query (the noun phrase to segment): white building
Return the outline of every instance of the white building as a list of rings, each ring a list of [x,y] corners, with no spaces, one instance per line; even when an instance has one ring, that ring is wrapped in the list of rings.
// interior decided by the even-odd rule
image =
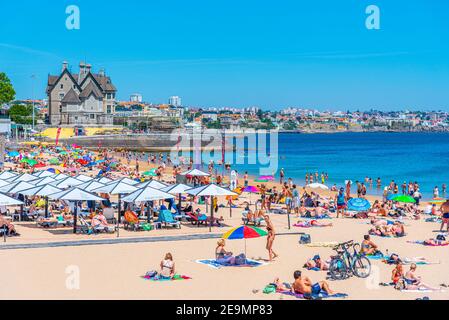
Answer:
[[[130,96],[130,101],[133,102],[141,103],[143,100],[143,99],[142,95],[138,93],[135,93]]]
[[[182,99],[178,96],[173,96],[169,98],[169,105],[176,107],[181,107],[182,105]]]

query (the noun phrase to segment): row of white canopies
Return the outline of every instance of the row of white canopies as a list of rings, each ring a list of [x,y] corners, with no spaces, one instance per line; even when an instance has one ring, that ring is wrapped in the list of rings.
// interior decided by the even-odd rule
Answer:
[[[152,180],[141,183],[138,181],[127,178],[122,178],[115,180],[104,177],[94,178],[81,174],[73,177],[63,174],[56,174],[49,171],[41,171],[35,174],[21,174],[11,171],[5,171],[0,173],[0,206],[10,206],[23,205],[23,202],[11,197],[11,195],[34,196],[44,197],[48,205],[48,199],[55,200],[61,200],[77,202],[80,201],[101,201],[106,200],[98,196],[102,194],[118,195],[119,199],[119,213],[121,200],[128,203],[143,203],[152,201],[174,199],[174,195],[188,194],[196,196],[212,196],[210,197],[236,195],[236,193],[214,184],[207,185],[196,188],[183,184],[168,185],[158,181]],[[209,176],[208,174],[196,169],[181,174],[187,176]],[[75,204],[74,220],[74,232],[76,232],[77,207]]]

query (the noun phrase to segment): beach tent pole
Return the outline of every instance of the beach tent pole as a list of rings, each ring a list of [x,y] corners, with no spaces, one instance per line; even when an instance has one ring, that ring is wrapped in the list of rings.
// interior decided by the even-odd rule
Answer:
[[[288,229],[291,230],[291,223],[290,214],[290,210],[287,210],[288,224]]]
[[[211,196],[211,216],[209,228],[210,232],[212,232],[213,214],[213,204],[212,206],[213,202],[213,196]]]
[[[180,192],[179,197],[179,209],[178,207],[179,212],[181,212],[182,206],[182,195]]]
[[[45,199],[45,218],[48,218],[48,196],[46,196]]]
[[[121,237],[120,236],[119,228],[120,226],[121,210],[121,194],[118,194],[118,210],[117,227],[117,238]]]
[[[4,238],[4,242],[6,242],[6,234],[7,232],[6,223],[3,227]]]
[[[151,208],[150,203],[151,202],[147,201],[147,222],[150,223],[151,221]]]
[[[75,201],[74,216],[74,225],[73,232],[75,235],[77,231],[76,227],[77,229],[77,211],[78,207],[77,205],[77,201]]]

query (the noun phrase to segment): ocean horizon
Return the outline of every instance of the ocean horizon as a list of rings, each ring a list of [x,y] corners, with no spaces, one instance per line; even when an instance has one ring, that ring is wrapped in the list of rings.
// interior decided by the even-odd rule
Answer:
[[[284,169],[286,179],[292,178],[294,182],[304,186],[306,173],[325,172],[329,174],[328,186],[335,184],[340,187],[348,180],[364,182],[366,176],[373,179],[373,188],[367,186],[369,194],[380,195],[384,186],[389,184],[393,180],[397,183],[400,189],[403,182],[415,181],[419,183],[424,199],[432,199],[433,189],[436,185],[440,190],[440,196],[444,196],[441,191],[441,185],[449,183],[449,165],[447,161],[449,157],[449,133],[440,132],[436,133],[410,132],[348,132],[328,134],[302,134],[278,133],[278,169],[275,174],[278,181],[280,168]],[[231,163],[233,169],[237,170],[241,179],[245,171],[254,176],[259,176],[261,164],[249,164],[247,160],[255,156],[256,148],[246,146],[244,151],[240,150],[226,153],[226,161]],[[376,180],[379,176],[382,181],[382,187],[379,191],[376,187]],[[245,164],[235,164],[238,157],[240,162]]]

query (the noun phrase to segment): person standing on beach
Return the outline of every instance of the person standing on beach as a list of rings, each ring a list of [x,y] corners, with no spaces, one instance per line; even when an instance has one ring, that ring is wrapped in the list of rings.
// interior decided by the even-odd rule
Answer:
[[[247,171],[246,170],[244,177],[244,185],[246,188],[249,184],[249,176]]]
[[[438,186],[435,186],[434,190],[433,191],[433,195],[435,199],[438,198],[439,198],[439,191]]]
[[[280,172],[280,184],[283,184],[285,175],[284,169],[282,168]]]
[[[443,232],[444,225],[446,224],[447,230],[448,233],[449,231],[449,200],[448,200],[441,206],[440,210],[442,213],[442,223],[440,229],[441,232]]]
[[[343,217],[345,216],[346,212],[346,202],[347,198],[345,197],[344,190],[343,188],[340,188],[339,192],[336,196],[335,198],[335,202],[337,207],[337,218],[339,218],[340,214],[341,213]]]
[[[361,198],[362,190],[362,186],[360,182],[358,181],[356,181],[357,189],[357,197],[360,198]]]
[[[274,259],[278,257],[278,256],[273,250],[273,244],[276,236],[274,227],[272,222],[269,216],[265,214],[264,218],[266,223],[266,228],[268,233],[267,240],[267,244],[266,248],[268,251],[269,255],[269,259],[270,263]]]
[[[351,182],[349,179],[346,184],[346,198],[348,201],[351,197]]]

